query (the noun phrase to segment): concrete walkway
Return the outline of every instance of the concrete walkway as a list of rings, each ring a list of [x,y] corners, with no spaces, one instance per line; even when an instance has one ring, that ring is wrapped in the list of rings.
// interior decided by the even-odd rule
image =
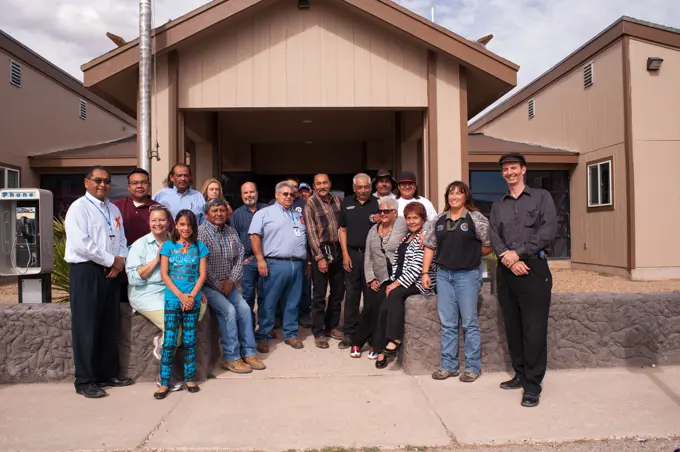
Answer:
[[[497,387],[507,374],[485,374],[472,385],[454,379],[435,381],[428,376],[410,378],[393,365],[381,372],[366,357],[351,359],[347,350],[339,351],[334,340],[330,350],[315,349],[312,338],[306,338],[304,350],[294,350],[277,342],[265,361],[269,369],[245,376],[223,373],[203,384],[201,393],[177,392],[160,402],[151,398],[156,385],[147,382],[109,390],[109,397],[92,401],[76,395],[71,384],[49,384],[0,386],[0,450],[42,451],[183,449],[188,450],[267,450],[378,447],[417,450],[423,446],[450,449],[529,442],[551,443],[618,438],[680,438],[680,367],[662,367],[651,369],[602,369],[548,372],[540,407],[529,409],[520,407],[521,391],[503,391]],[[673,440],[663,447],[680,447],[680,441]]]

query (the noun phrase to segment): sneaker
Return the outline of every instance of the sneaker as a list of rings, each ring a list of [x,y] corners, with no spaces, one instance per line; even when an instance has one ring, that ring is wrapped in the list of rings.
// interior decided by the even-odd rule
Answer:
[[[361,356],[361,352],[360,347],[356,346],[352,346],[351,348],[350,355],[352,358],[360,358]]]
[[[477,373],[469,370],[465,370],[460,376],[460,378],[459,378],[461,382],[473,382],[478,379],[481,373]]]
[[[169,391],[172,392],[177,392],[183,390],[184,390],[185,386],[184,386],[183,382],[177,382],[175,383],[171,383],[169,387]],[[160,387],[160,384],[157,386]]]
[[[439,369],[432,374],[432,378],[436,380],[444,380],[451,377],[455,377],[459,376],[459,372],[458,370],[452,371],[448,371],[443,369]]]
[[[251,356],[244,358],[244,361],[251,369],[256,370],[262,370],[266,369],[266,367],[264,363],[255,356]]]
[[[160,361],[161,360],[162,352],[162,335],[158,335],[153,338],[153,344],[154,346],[153,351],[153,355],[156,359]]]
[[[371,360],[375,360],[378,358],[378,354],[374,349],[372,346],[368,354],[368,359]]]
[[[241,359],[240,359],[229,362],[222,361],[222,366],[227,370],[239,374],[244,374],[251,373],[252,369]]]

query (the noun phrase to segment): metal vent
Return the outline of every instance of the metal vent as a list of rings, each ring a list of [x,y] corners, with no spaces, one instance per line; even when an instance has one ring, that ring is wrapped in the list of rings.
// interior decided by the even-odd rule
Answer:
[[[535,103],[534,99],[530,99],[528,102],[528,116],[530,119],[534,117],[535,115]]]
[[[592,86],[594,82],[594,67],[593,62],[591,62],[584,66],[583,71],[583,78],[584,88],[586,88]]]
[[[81,99],[80,102],[80,112],[79,117],[84,120],[87,119],[87,103],[86,101]]]
[[[10,60],[9,77],[10,83],[15,86],[21,88],[21,66],[18,62]]]

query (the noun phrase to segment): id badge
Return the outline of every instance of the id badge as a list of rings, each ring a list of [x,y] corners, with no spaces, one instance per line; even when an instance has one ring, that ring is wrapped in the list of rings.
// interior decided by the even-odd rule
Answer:
[[[301,232],[300,228],[296,227],[294,227],[294,233],[296,237],[301,237]]]

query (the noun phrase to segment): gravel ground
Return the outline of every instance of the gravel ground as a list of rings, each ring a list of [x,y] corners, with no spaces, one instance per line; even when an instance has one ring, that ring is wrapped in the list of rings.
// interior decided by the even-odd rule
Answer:
[[[588,271],[567,269],[552,269],[553,279],[553,292],[558,293],[597,292],[632,293],[665,292],[680,291],[680,280],[652,281],[632,281],[627,278]],[[0,284],[0,304],[10,304],[17,303],[17,285],[13,284]],[[483,289],[484,294],[490,292],[489,283],[485,283]],[[53,296],[58,294],[54,291]]]

